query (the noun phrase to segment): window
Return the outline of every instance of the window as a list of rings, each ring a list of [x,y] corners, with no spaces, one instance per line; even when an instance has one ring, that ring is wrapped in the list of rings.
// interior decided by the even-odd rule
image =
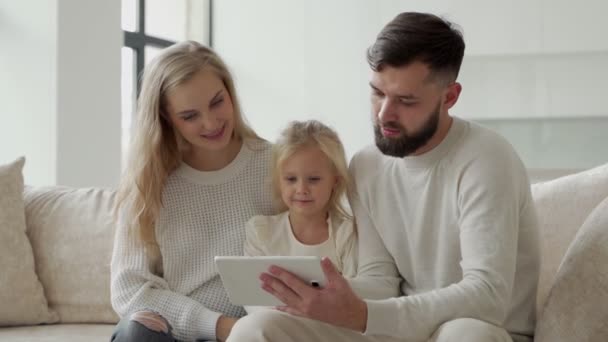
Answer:
[[[122,130],[122,147],[123,165],[129,143],[132,123],[135,113],[136,97],[139,91],[139,78],[144,68],[145,64],[163,49],[179,41],[188,40],[198,41],[211,47],[211,18],[212,0],[122,0],[122,27],[124,34],[124,45],[121,52],[121,92]]]

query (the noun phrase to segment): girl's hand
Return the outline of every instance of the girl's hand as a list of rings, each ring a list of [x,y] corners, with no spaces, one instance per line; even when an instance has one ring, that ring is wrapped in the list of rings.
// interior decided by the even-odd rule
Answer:
[[[216,337],[218,341],[226,341],[230,333],[232,328],[237,321],[239,319],[222,315],[218,320],[216,326]]]

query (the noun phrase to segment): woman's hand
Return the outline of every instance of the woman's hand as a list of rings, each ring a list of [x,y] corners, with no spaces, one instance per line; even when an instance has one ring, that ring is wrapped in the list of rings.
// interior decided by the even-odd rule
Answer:
[[[218,320],[216,326],[216,337],[218,341],[226,341],[230,333],[233,326],[237,321],[239,319],[222,315]]]

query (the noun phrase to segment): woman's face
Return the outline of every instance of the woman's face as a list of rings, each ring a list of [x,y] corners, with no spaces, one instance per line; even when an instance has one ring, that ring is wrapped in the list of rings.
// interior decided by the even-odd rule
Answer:
[[[231,98],[222,80],[212,71],[208,69],[202,69],[193,78],[169,91],[167,95],[167,114],[170,121],[180,135],[194,148],[209,152],[218,152],[227,148],[232,138],[235,124],[234,115],[234,110]]]

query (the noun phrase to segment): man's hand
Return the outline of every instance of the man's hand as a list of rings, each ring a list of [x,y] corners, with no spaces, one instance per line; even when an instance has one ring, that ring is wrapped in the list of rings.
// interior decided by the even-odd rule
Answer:
[[[365,302],[357,297],[346,280],[335,268],[331,261],[326,257],[321,260],[321,265],[327,280],[325,287],[320,289],[310,286],[294,275],[283,269],[273,266],[269,269],[269,274],[263,273],[260,277],[263,289],[273,295],[286,305],[276,308],[288,313],[321,321],[334,325],[351,329],[360,332],[365,332],[367,320],[367,306]]]

